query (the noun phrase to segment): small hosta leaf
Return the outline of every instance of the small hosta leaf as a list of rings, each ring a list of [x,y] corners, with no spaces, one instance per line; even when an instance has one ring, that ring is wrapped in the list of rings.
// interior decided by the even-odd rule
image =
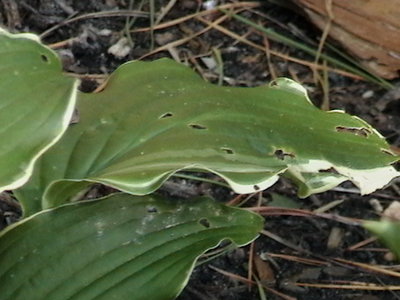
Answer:
[[[272,192],[271,194],[270,192],[271,200],[268,204],[270,206],[286,208],[293,209],[298,209],[302,206],[294,199],[293,199],[281,194],[275,193]]]
[[[0,191],[19,187],[27,181],[32,172],[33,165],[39,156],[58,140],[67,127],[74,108],[76,95],[76,80],[62,76],[60,61],[54,52],[40,44],[39,40],[35,35],[27,34],[10,34],[0,28],[0,138],[1,142],[0,149]]]
[[[328,172],[302,173],[295,169],[297,168],[291,167],[284,175],[284,176],[291,179],[298,187],[298,195],[303,198],[304,198],[316,193],[323,192],[335,187],[348,179],[346,176],[334,173]]]
[[[384,139],[369,125],[363,121],[339,111],[323,112],[311,104],[304,89],[299,84],[287,79],[279,79],[270,85],[253,88],[223,87],[206,83],[189,68],[169,60],[163,59],[153,62],[131,62],[123,65],[112,75],[103,91],[95,94],[80,94],[78,104],[80,122],[71,126],[62,140],[41,159],[33,181],[19,193],[20,200],[28,199],[34,195],[38,200],[44,195],[43,207],[50,207],[66,201],[76,192],[75,182],[99,182],[133,194],[146,194],[156,190],[172,173],[185,169],[201,169],[219,174],[239,193],[248,193],[267,188],[277,180],[279,174],[291,169],[303,174],[312,174],[332,168],[341,176],[324,177],[323,182],[312,187],[316,192],[339,183],[343,178],[351,180],[360,187],[363,194],[381,187],[399,174],[390,164],[398,159],[390,150]],[[65,200],[59,197],[59,190],[65,191]]]
[[[244,210],[225,206],[210,199],[202,198],[187,201],[169,200],[151,196],[132,196],[124,194],[116,194],[100,200],[80,202],[41,212],[10,227],[0,234],[0,294],[2,300],[68,300],[108,299],[163,300],[174,299],[186,284],[197,257],[207,250],[218,245],[223,239],[229,239],[238,245],[244,245],[255,239],[263,224],[263,219],[259,216]]]
[[[398,261],[400,259],[400,234],[399,236],[400,228],[400,221],[391,221],[386,219],[379,221],[368,221],[364,222],[363,226],[378,236],[396,256]]]

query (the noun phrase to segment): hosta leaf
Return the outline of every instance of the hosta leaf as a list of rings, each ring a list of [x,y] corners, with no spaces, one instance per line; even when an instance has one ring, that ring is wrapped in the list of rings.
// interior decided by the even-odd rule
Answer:
[[[399,159],[390,150],[384,139],[364,121],[338,111],[323,112],[309,102],[304,88],[289,79],[279,79],[270,85],[253,88],[220,87],[205,82],[187,67],[165,59],[153,62],[131,62],[123,65],[112,75],[103,91],[96,94],[80,94],[78,104],[80,122],[70,127],[62,140],[41,159],[35,177],[30,184],[18,194],[23,203],[33,195],[39,200],[45,192],[43,207],[50,207],[65,201],[76,192],[74,181],[99,182],[133,194],[145,194],[154,191],[174,172],[184,169],[201,169],[220,174],[239,194],[267,188],[277,180],[279,174],[291,168],[302,173],[314,173],[332,168],[359,186],[364,194],[381,187],[398,174],[389,164]],[[66,200],[58,197],[60,189],[64,191]]]
[[[76,81],[61,74],[61,64],[56,54],[49,49],[40,44],[36,36],[29,34],[9,34],[0,28],[0,138],[1,142],[0,149],[0,191],[19,187],[26,182],[32,172],[33,164],[42,153],[57,141],[67,127],[72,114],[75,103],[76,89]]]
[[[307,197],[313,194],[321,192],[326,191],[340,184],[348,179],[347,177],[343,175],[330,172],[308,173],[304,173],[300,172],[293,167],[286,172],[284,176],[291,179],[298,187],[298,195],[303,198]]]
[[[392,221],[384,219],[380,221],[364,221],[363,226],[378,236],[396,256],[399,261],[400,257],[400,221]]]
[[[197,257],[206,250],[216,246],[222,240],[229,239],[238,245],[243,245],[253,240],[262,228],[263,221],[261,217],[247,211],[222,205],[210,199],[201,198],[190,201],[167,200],[151,196],[132,196],[125,194],[117,194],[99,200],[76,203],[41,212],[14,225],[0,235],[0,294],[2,300],[41,300],[45,299],[58,300],[120,299],[145,300],[164,300],[173,299],[181,290],[186,283]]]
[[[288,197],[284,195],[276,193],[270,193],[271,199],[271,201],[267,204],[270,206],[277,207],[298,209],[301,208],[301,204],[294,199]]]

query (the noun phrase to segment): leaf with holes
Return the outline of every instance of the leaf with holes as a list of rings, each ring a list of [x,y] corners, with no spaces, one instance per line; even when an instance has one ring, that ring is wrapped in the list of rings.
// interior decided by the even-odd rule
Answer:
[[[229,239],[238,245],[244,245],[255,239],[263,224],[263,218],[248,211],[225,206],[210,199],[204,198],[183,201],[163,199],[152,196],[133,196],[125,194],[116,194],[99,200],[80,202],[41,212],[10,227],[0,234],[0,294],[2,300],[26,300],[109,299],[162,300],[173,299],[182,289],[186,283],[197,257],[205,251],[218,245],[222,240]]]
[[[72,114],[75,103],[76,89],[76,80],[64,77],[61,73],[61,65],[58,58],[54,52],[40,44],[36,36],[28,34],[20,34],[12,35],[0,29],[0,138],[1,142],[0,149],[0,191],[17,188],[26,182],[31,174],[35,160],[53,144],[57,141],[67,127]]]
[[[103,91],[92,94],[79,94],[78,106],[80,122],[71,126],[61,141],[39,161],[37,171],[29,184],[17,193],[28,213],[46,207],[59,206],[92,182],[102,183],[132,194],[146,194],[155,190],[170,176],[179,170],[192,169],[210,171],[222,176],[237,193],[249,193],[269,187],[278,179],[278,175],[289,169],[305,174],[331,169],[358,185],[364,194],[381,187],[399,173],[389,165],[399,159],[390,150],[384,139],[369,125],[363,121],[339,111],[323,112],[311,104],[303,87],[289,79],[279,79],[270,85],[253,88],[215,86],[205,82],[189,68],[167,59],[153,62],[132,62],[122,65],[110,78]],[[33,203],[27,203],[32,196],[38,200]],[[332,186],[324,182],[326,187]]]

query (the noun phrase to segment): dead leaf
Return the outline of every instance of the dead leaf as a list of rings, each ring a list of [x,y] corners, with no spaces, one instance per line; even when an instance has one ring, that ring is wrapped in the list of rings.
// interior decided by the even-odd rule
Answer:
[[[333,0],[331,9],[333,16],[329,32],[330,37],[338,42],[354,56],[366,67],[372,72],[379,76],[388,79],[398,78],[400,69],[400,45],[399,41],[400,29],[400,6],[397,0],[354,0],[350,1],[344,0]],[[321,30],[325,29],[329,20],[328,13],[326,7],[326,1],[314,0],[293,0],[308,16],[313,23]]]
[[[269,285],[275,283],[275,274],[273,270],[268,262],[261,259],[259,255],[255,255],[254,258],[254,264],[259,278],[261,282],[263,282]]]

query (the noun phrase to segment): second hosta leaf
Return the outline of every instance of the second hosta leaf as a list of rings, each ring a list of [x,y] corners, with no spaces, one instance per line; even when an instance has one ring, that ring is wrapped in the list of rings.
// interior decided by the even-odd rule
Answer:
[[[382,186],[398,173],[389,165],[399,158],[393,155],[384,139],[372,128],[362,120],[337,111],[325,112],[318,109],[308,99],[305,90],[299,84],[287,79],[279,79],[269,86],[250,88],[221,87],[207,83],[187,67],[166,59],[153,62],[131,62],[123,65],[112,75],[103,91],[97,94],[79,94],[78,107],[80,118],[79,123],[71,126],[62,140],[41,159],[32,181],[18,193],[21,200],[34,196],[39,200],[44,193],[44,208],[59,204],[55,199],[65,201],[89,183],[99,182],[133,194],[146,194],[155,190],[174,172],[185,169],[201,169],[219,174],[239,193],[247,193],[266,188],[275,182],[279,174],[291,169],[298,174],[313,173],[333,168],[345,178],[353,181],[366,193]]]
[[[2,300],[71,300],[108,299],[163,300],[173,299],[183,288],[192,270],[196,258],[205,251],[218,245],[221,240],[229,239],[237,245],[244,245],[255,239],[263,224],[263,219],[254,213],[220,204],[211,199],[203,198],[186,201],[149,196],[140,197],[123,194],[115,194],[99,200],[80,202],[41,212],[9,227],[0,234],[0,294]]]
[[[400,222],[397,220],[383,219],[379,221],[364,221],[363,226],[378,236],[389,248],[395,255],[397,260],[400,260],[400,239],[399,235],[400,229]]]

